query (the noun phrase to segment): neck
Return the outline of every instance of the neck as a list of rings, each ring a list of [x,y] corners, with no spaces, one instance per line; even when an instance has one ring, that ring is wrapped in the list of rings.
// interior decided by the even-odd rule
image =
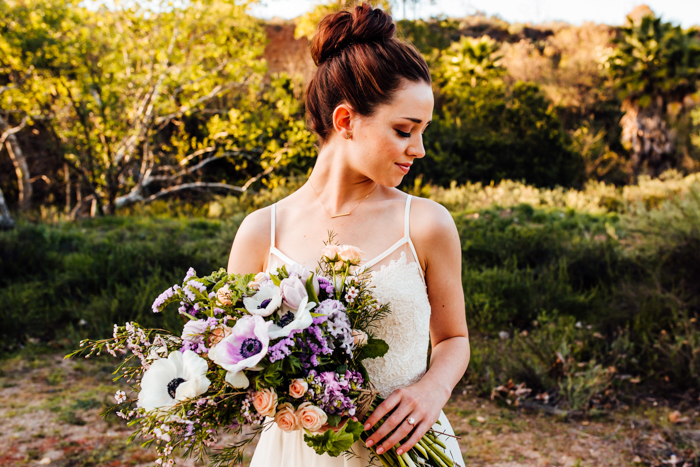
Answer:
[[[319,199],[327,211],[334,214],[350,211],[357,203],[378,187],[376,183],[365,175],[358,172],[347,163],[350,157],[342,152],[330,141],[326,147],[322,148],[307,183],[311,184],[310,191],[312,196],[316,196],[311,189],[315,190]]]

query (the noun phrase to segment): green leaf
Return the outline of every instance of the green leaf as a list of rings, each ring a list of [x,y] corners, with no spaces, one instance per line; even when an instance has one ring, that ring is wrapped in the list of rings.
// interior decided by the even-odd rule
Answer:
[[[340,415],[328,415],[327,418],[327,422],[329,426],[336,427],[339,425],[342,418]]]
[[[305,286],[307,292],[309,296],[309,302],[313,302],[317,304],[319,304],[320,303],[317,295],[314,288],[313,283],[314,274],[311,274],[307,279]]]
[[[361,360],[369,358],[376,358],[384,356],[389,349],[388,345],[383,339],[370,338],[367,343],[367,344],[360,348],[358,356],[358,360]]]
[[[346,424],[337,432],[330,429],[320,435],[316,435],[304,434],[304,441],[320,455],[326,453],[332,457],[336,457],[351,448],[354,442],[358,440],[364,429],[361,423],[349,419]]]

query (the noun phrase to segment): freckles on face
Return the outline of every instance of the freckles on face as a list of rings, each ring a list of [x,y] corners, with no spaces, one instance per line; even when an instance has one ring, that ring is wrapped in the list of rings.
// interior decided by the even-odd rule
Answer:
[[[422,135],[432,118],[434,100],[431,87],[426,83],[405,82],[403,87],[396,91],[391,103],[378,106],[374,114],[368,118],[364,118],[358,128],[357,136],[362,148],[358,158],[364,173],[376,182],[386,186],[397,186],[410,169],[412,163],[425,155]]]

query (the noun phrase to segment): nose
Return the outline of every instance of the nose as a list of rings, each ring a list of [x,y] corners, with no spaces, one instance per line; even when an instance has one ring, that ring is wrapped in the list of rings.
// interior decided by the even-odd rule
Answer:
[[[417,135],[417,139],[411,141],[411,144],[408,146],[407,151],[408,155],[413,156],[411,157],[421,158],[425,156],[425,149],[423,143],[423,137],[420,133]]]

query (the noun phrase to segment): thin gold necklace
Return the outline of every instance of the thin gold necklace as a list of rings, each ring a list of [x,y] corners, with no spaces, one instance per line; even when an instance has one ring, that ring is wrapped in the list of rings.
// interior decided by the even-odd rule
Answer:
[[[309,180],[309,184],[313,191],[319,203],[325,212],[329,215],[331,219],[339,217],[348,216],[365,200],[371,195],[378,185],[379,184],[375,184],[375,187],[350,210],[350,211],[333,215],[327,211],[320,199],[319,195],[314,188]]]

